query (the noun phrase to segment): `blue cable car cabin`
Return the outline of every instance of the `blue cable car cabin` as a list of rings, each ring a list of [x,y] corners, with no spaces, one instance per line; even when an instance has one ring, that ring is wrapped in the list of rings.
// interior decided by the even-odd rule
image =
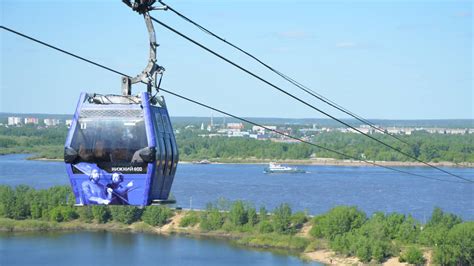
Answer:
[[[130,205],[137,205],[141,206],[168,200],[178,162],[178,151],[172,127],[164,98],[156,99],[147,92],[142,92],[139,96],[121,95],[102,95],[82,93],[65,143],[64,159],[72,188],[78,205],[103,204]]]
[[[153,204],[175,203],[169,197],[179,158],[177,146],[166,105],[163,97],[150,97],[153,87],[158,93],[164,68],[157,65],[156,54],[157,42],[149,10],[166,10],[165,6],[153,8],[154,0],[136,0],[132,3],[128,0],[123,0],[125,4],[144,17],[149,37],[149,58],[148,63],[143,71],[135,77],[122,76],[122,95],[104,95],[81,93],[65,144],[64,157],[67,171],[76,200],[77,205],[109,204],[116,205],[136,205],[141,206]],[[147,91],[135,96],[131,96],[131,85],[142,83],[147,85]]]

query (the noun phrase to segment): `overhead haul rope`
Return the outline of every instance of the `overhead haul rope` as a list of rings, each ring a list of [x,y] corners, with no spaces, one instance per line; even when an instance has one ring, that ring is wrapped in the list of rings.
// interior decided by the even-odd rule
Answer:
[[[411,146],[411,144],[400,138],[373,124],[373,123],[336,103],[324,96],[316,92],[310,88],[302,84],[294,79],[272,67],[255,56],[245,50],[230,42],[209,30],[176,10],[167,4],[160,0],[159,1],[162,5],[166,6],[166,10],[170,10],[181,18],[195,26],[202,31],[207,34],[217,39],[239,51],[251,58],[268,69],[281,77],[300,89],[330,106],[354,118],[359,121],[368,125],[372,128],[386,135],[390,136],[399,141],[403,143]]]
[[[287,91],[265,79],[245,68],[232,61],[189,37],[155,18],[151,16],[151,19],[168,30],[176,34],[204,50],[232,65],[238,69],[259,80],[284,94],[288,96],[318,112],[342,124],[367,137],[397,152],[405,156],[423,164],[444,173],[463,180],[470,182],[474,182],[461,176],[457,175],[419,159],[405,152],[370,135],[365,133],[351,125],[318,108],[315,106]]]
[[[226,112],[197,101],[162,88],[160,90],[167,93],[193,103],[240,120],[241,121],[260,127],[278,134],[301,142],[339,155],[345,157],[376,166],[401,173],[432,180],[455,183],[474,183],[474,181],[461,177],[461,179],[468,182],[441,179],[418,174],[405,171],[373,162],[355,157],[311,142],[302,139],[270,128],[252,121]],[[0,28],[45,46],[73,57],[109,71],[119,75],[130,77],[130,76],[126,74],[90,60],[67,51],[24,34],[4,26],[0,26]]]

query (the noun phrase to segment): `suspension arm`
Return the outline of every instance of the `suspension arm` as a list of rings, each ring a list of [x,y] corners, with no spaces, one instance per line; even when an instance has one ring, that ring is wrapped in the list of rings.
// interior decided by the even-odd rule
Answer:
[[[157,79],[157,75],[162,73],[165,69],[157,64],[156,53],[156,49],[158,45],[156,41],[156,36],[152,21],[148,11],[153,10],[167,10],[167,6],[155,7],[151,6],[157,1],[155,0],[137,0],[133,3],[130,2],[130,0],[123,0],[124,3],[138,13],[143,15],[147,29],[149,37],[149,58],[148,63],[143,71],[135,77],[131,78],[127,77],[122,77],[122,95],[131,95],[131,84],[143,83],[147,84],[147,91],[151,94],[152,88]]]

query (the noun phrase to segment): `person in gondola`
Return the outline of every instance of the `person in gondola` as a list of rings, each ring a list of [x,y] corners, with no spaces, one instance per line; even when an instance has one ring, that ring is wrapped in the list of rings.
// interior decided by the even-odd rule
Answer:
[[[112,191],[111,199],[110,204],[119,205],[129,205],[128,198],[128,194],[129,190],[133,187],[133,181],[130,181],[127,185],[123,186],[122,184],[123,180],[123,176],[119,173],[112,173],[111,183],[107,184],[106,186],[108,190],[111,189]]]
[[[95,142],[94,158],[95,162],[109,162],[111,161],[110,154],[107,150],[107,146],[105,141],[103,140],[99,140]]]
[[[85,205],[92,204],[100,204],[107,205],[111,202],[112,190],[107,189],[104,185],[99,182],[101,177],[99,170],[93,169],[89,177],[89,180],[82,183],[82,200]]]
[[[93,159],[93,153],[89,150],[87,149],[83,143],[81,143],[78,150],[78,154],[82,161],[87,162],[91,162]]]
[[[114,162],[125,162],[129,161],[128,157],[128,153],[125,142],[121,140],[120,140],[116,142],[114,146],[115,147],[111,153],[111,161]]]

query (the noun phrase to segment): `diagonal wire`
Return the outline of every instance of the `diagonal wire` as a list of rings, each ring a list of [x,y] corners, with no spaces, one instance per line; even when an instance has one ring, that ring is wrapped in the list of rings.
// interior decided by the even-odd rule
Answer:
[[[263,128],[267,130],[275,133],[298,141],[333,153],[337,154],[344,157],[349,158],[362,162],[383,168],[401,173],[428,179],[446,182],[463,183],[467,183],[469,182],[448,180],[436,178],[405,171],[373,162],[365,160],[337,151],[297,137],[283,133],[283,132],[273,129],[245,118],[240,117],[205,104],[178,94],[174,92],[161,88],[160,90],[174,96],[193,103],[228,116],[250,124]],[[468,181],[472,182],[471,180],[467,179]]]
[[[272,129],[254,122],[247,119],[236,116],[205,104],[199,102],[178,94],[165,89],[161,88],[161,90],[167,93],[180,98],[207,108],[213,110],[240,120],[254,125],[259,126],[268,130],[286,137],[323,149],[345,157],[354,159],[362,162],[394,171],[405,174],[423,178],[433,180],[445,182],[460,183],[474,183],[474,181],[467,179],[462,179],[468,182],[440,179],[418,174],[409,172],[375,163],[370,161],[360,159],[354,156],[348,155],[338,151],[313,143],[291,135],[288,135],[277,130]],[[49,44],[11,29],[4,26],[0,26],[3,29],[32,41],[33,41],[50,48],[68,55],[75,57],[75,58],[120,75],[125,76],[130,78],[130,76],[121,72],[108,67],[72,53]]]
[[[421,160],[405,152],[370,135],[365,133],[351,125],[339,119],[324,111],[294,95],[265,79],[245,68],[203,45],[157,19],[153,17],[150,18],[160,25],[190,42],[204,50],[230,64],[242,71],[259,80],[295,100],[342,124],[367,137],[397,152],[405,156],[432,168],[454,177],[470,182],[474,182],[470,180],[458,175],[445,170],[429,163]]]
[[[2,25],[0,28],[1,28],[5,30],[18,35],[25,38],[43,45],[53,49],[71,56],[89,63],[102,68],[120,75],[127,76],[127,75],[110,68],[100,64],[94,62],[90,60],[77,55],[54,46],[46,43],[34,38],[21,33],[10,28],[6,27]]]
[[[328,105],[354,118],[359,121],[368,125],[372,128],[386,135],[388,135],[405,144],[411,146],[411,144],[400,138],[394,135],[375,125],[371,122],[364,118],[352,112],[331,100],[324,96],[318,93],[285,74],[272,67],[255,56],[245,50],[230,42],[209,30],[181,13],[160,0],[159,1],[162,5],[166,6],[167,10],[171,11],[186,21],[192,24],[205,33],[221,41],[246,55],[259,63],[268,69],[307,93],[323,102]]]

